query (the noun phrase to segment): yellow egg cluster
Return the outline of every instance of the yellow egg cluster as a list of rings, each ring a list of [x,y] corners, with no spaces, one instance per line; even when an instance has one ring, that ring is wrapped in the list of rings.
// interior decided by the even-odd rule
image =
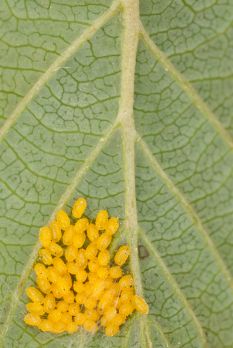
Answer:
[[[28,287],[25,292],[31,301],[26,306],[28,312],[24,318],[26,324],[37,327],[41,330],[56,333],[66,332],[71,333],[75,332],[82,326],[85,330],[94,333],[102,326],[107,336],[113,336],[118,333],[120,327],[135,310],[143,314],[148,314],[148,306],[143,298],[135,294],[132,274],[124,274],[122,267],[127,261],[130,251],[128,245],[122,245],[115,254],[113,263],[110,257],[109,246],[119,227],[118,217],[109,217],[106,210],[99,211],[94,222],[83,216],[87,206],[85,198],[80,198],[74,203],[72,214],[74,222],[72,223],[66,212],[62,210],[57,212],[55,220],[49,225],[40,229],[39,237],[42,247],[39,251],[39,261],[34,265],[37,287]]]

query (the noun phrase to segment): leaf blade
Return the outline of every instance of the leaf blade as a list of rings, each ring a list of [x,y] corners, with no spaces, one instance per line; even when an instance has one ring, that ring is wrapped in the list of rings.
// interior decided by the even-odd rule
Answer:
[[[232,291],[227,266],[232,267],[229,228],[230,210],[226,208],[230,203],[230,196],[224,193],[231,183],[230,154],[224,142],[231,144],[231,139],[223,127],[230,124],[225,121],[224,108],[217,112],[220,121],[216,120],[212,108],[212,101],[200,86],[196,92],[197,81],[203,87],[199,77],[193,79],[161,44],[158,33],[154,33],[153,10],[145,15],[148,4],[156,4],[157,8],[166,4],[148,0],[140,3],[142,19],[149,32],[146,38],[153,51],[155,38],[158,45],[155,57],[148,59],[149,51],[143,56],[141,42],[136,56],[136,49],[139,33],[137,1],[121,0],[122,23],[116,16],[117,2],[107,12],[108,2],[97,0],[101,15],[91,27],[98,32],[83,45],[67,62],[69,66],[55,72],[40,86],[42,90],[33,92],[26,109],[19,113],[4,133],[4,138],[0,146],[2,162],[0,166],[1,174],[2,220],[7,232],[2,234],[1,241],[5,247],[1,253],[2,260],[8,260],[6,271],[2,278],[2,289],[11,292],[17,284],[16,303],[14,295],[9,316],[10,320],[5,322],[4,338],[6,347],[16,346],[45,347],[82,346],[151,347],[155,344],[162,347],[172,346],[191,347],[230,347],[233,341],[229,328],[231,324]],[[137,290],[145,292],[151,310],[147,323],[134,317],[124,326],[117,337],[110,339],[100,333],[92,337],[83,332],[73,336],[56,336],[44,334],[25,326],[22,322],[25,298],[19,297],[22,284],[18,282],[26,260],[36,239],[38,227],[45,222],[57,205],[61,206],[68,198],[68,208],[78,193],[90,198],[92,217],[98,207],[110,208],[110,213],[119,215],[128,231],[129,243],[134,247],[131,267],[137,281]],[[224,180],[218,178],[219,188],[212,181],[209,189],[204,176],[198,180],[205,190],[203,198],[198,190],[189,190],[189,179],[196,183],[196,176],[203,168],[197,166],[189,178],[189,160],[195,152],[189,149],[190,142],[208,165],[204,169],[215,175],[216,168],[224,173]],[[137,255],[138,233],[137,218],[146,232],[146,236],[141,233],[139,242],[145,253],[142,259]],[[185,125],[187,143],[183,142],[182,122],[185,118],[191,121],[194,133]],[[169,4],[170,18],[165,8],[167,24],[172,26],[174,4]],[[224,217],[225,235],[215,229],[214,223],[222,222]],[[31,282],[30,269],[31,260],[26,267],[27,273],[22,280]],[[172,130],[176,136],[171,142],[169,126],[178,127]],[[7,306],[11,300],[7,293],[2,299]],[[15,244],[15,229],[21,240],[19,244]],[[171,154],[174,162],[179,149],[177,162],[170,166]],[[123,229],[116,242],[125,238]],[[134,169],[134,150],[138,158]],[[38,64],[35,73],[43,73]],[[125,36],[119,36],[121,25]],[[199,112],[207,114],[206,122]],[[213,201],[216,217],[211,212]],[[204,146],[196,149],[197,141]],[[144,155],[139,148],[143,143]],[[169,94],[162,99],[167,88]],[[38,7],[38,13],[43,14],[42,10]],[[136,198],[134,190],[136,177]],[[83,10],[88,6],[84,1]],[[233,9],[226,4],[228,11]],[[17,89],[15,95],[21,96]],[[197,157],[194,165],[199,164]],[[73,6],[70,0],[68,8]],[[134,69],[137,57],[136,73]],[[132,121],[133,110],[135,124]],[[217,145],[219,149],[215,156]],[[207,10],[203,7],[200,12]]]

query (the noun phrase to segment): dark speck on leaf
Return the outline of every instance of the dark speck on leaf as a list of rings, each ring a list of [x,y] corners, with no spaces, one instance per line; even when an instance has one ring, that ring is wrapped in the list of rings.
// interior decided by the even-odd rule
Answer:
[[[140,245],[142,244],[138,245],[139,257],[141,259],[147,258],[149,256],[149,252],[148,251],[144,246],[145,245]]]

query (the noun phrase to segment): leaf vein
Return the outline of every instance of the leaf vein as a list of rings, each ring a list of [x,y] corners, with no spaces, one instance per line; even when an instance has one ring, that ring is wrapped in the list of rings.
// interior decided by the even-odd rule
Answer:
[[[197,331],[200,335],[202,343],[206,346],[206,339],[202,326],[193,309],[190,303],[173,276],[167,266],[164,262],[159,254],[158,250],[155,249],[155,248],[145,234],[144,230],[140,227],[139,232],[139,233],[149,251],[151,252],[156,262],[159,266],[164,275],[168,282],[169,283],[170,283],[173,288],[175,292],[177,297],[184,306],[192,319],[196,327]]]
[[[62,195],[49,220],[50,221],[54,218],[56,211],[62,208],[69,199],[79,183],[88,170],[91,165],[95,160],[118,126],[118,118],[115,122],[108,130],[103,138],[101,138],[98,144],[89,155],[84,162],[71,181]],[[21,276],[14,292],[13,292],[11,301],[7,315],[1,331],[0,342],[3,341],[6,334],[8,330],[16,309],[17,309],[25,284],[29,276],[34,262],[37,256],[40,245],[38,241],[35,245],[23,270]]]
[[[119,1],[115,0],[110,7],[105,13],[94,21],[91,26],[86,29],[78,38],[74,40],[68,48],[51,64],[47,70],[36,82],[21,101],[17,105],[0,130],[0,142],[9,130],[17,120],[26,107],[31,101],[39,92],[44,85],[49,81],[61,66],[63,66],[66,61],[75,54],[80,47],[86,42],[94,36],[96,32],[116,14],[119,8]]]
[[[208,247],[220,269],[224,275],[229,285],[233,291],[232,277],[230,272],[211,238],[210,237],[199,216],[194,209],[190,202],[187,201],[185,195],[180,191],[176,185],[163,169],[160,164],[156,159],[151,151],[148,146],[140,136],[138,133],[138,141],[145,155],[150,162],[153,169],[160,177],[167,187],[169,191],[173,194],[191,219],[193,223],[199,231],[206,243]]]
[[[179,84],[182,89],[189,97],[192,101],[195,106],[208,121],[221,137],[223,141],[233,150],[233,141],[230,134],[227,131],[222,125],[215,115],[186,78],[176,68],[169,59],[164,52],[161,51],[159,47],[155,44],[146,31],[142,23],[141,24],[140,29],[142,38],[144,42],[154,56],[165,69],[165,71],[169,72],[175,81]]]

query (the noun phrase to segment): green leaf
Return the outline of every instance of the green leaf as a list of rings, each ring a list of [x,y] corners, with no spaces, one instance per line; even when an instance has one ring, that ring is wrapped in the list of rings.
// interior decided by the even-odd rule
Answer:
[[[233,297],[232,274],[233,269],[232,236],[233,215],[232,136],[233,79],[232,64],[233,37],[232,26],[233,6],[230,1],[154,0],[115,0],[112,4],[107,0],[73,0],[11,1],[2,0],[1,5],[1,27],[0,58],[1,73],[0,150],[0,212],[1,247],[0,251],[1,331],[1,344],[4,348],[75,347],[146,347],[233,348]],[[49,221],[62,206],[69,210],[74,199],[80,195],[87,197],[89,205],[88,215],[93,217],[98,209],[107,208],[111,215],[118,215],[121,220],[121,230],[115,244],[125,239],[131,246],[132,254],[130,266],[135,278],[137,292],[144,295],[150,306],[150,313],[146,318],[135,314],[114,338],[107,338],[101,332],[93,336],[83,331],[73,335],[58,335],[46,334],[24,325],[23,318],[25,311],[25,287],[34,281],[31,269],[37,253],[38,228]]]

